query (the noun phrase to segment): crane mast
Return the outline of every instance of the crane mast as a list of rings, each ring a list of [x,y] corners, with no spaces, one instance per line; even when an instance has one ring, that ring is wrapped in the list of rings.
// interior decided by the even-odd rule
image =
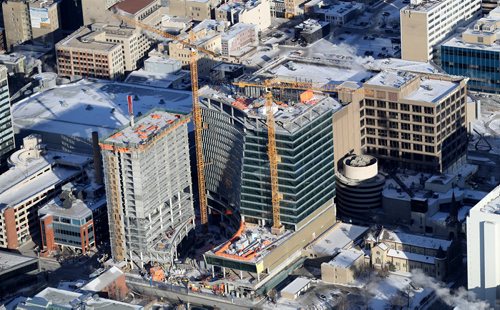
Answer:
[[[279,193],[278,178],[278,168],[277,166],[280,159],[278,155],[276,147],[274,114],[272,109],[273,99],[272,93],[270,89],[268,89],[265,96],[266,122],[268,129],[268,152],[270,167],[271,190],[273,222],[272,233],[279,234],[283,232],[283,227],[280,218],[280,206],[281,194]]]
[[[118,19],[142,29],[154,33],[163,37],[177,41],[187,48],[190,48],[190,60],[189,60],[191,80],[192,90],[193,116],[195,129],[195,146],[197,170],[200,214],[201,225],[207,230],[208,216],[208,204],[206,191],[205,174],[204,167],[205,167],[202,144],[202,132],[203,128],[201,112],[201,108],[199,104],[198,87],[198,67],[197,63],[198,59],[198,52],[201,52],[210,56],[216,56],[215,53],[202,47],[199,47],[194,44],[194,36],[191,31],[189,41],[150,26],[126,16],[115,14]]]

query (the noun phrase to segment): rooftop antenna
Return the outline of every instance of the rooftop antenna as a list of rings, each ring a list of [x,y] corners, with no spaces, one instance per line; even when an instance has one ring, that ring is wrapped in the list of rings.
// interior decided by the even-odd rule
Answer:
[[[134,121],[133,104],[133,100],[132,95],[128,95],[127,97],[128,105],[128,110],[130,122],[130,126],[133,127],[134,127]]]

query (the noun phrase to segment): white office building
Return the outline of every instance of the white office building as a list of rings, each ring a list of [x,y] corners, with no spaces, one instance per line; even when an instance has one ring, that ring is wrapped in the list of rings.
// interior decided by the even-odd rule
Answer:
[[[481,0],[442,0],[438,1],[420,0],[412,0],[409,5],[401,9],[400,13],[401,29],[401,55],[403,60],[420,61],[426,62],[432,59],[434,46],[448,36],[457,25],[474,17],[480,12],[481,4]]]
[[[476,293],[478,298],[486,300],[495,309],[500,309],[500,186],[498,186],[470,210],[470,214],[467,220],[467,256],[468,278],[468,289]]]

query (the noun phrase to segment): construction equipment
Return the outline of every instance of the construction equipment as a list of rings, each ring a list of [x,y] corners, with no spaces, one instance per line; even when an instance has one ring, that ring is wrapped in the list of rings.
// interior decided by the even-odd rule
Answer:
[[[201,112],[201,108],[198,101],[198,67],[197,63],[198,59],[198,52],[199,52],[212,57],[217,57],[216,53],[202,47],[197,46],[194,42],[195,38],[194,34],[191,31],[189,41],[168,33],[149,25],[143,23],[134,19],[123,15],[115,14],[116,17],[127,24],[136,26],[136,27],[153,33],[165,38],[171,39],[180,43],[191,50],[189,63],[190,68],[192,92],[193,114],[195,129],[195,142],[197,169],[199,197],[201,225],[207,230],[206,224],[208,223],[208,207],[204,169],[205,165],[203,156],[202,143],[202,132],[203,128]]]
[[[262,82],[251,82],[241,81],[232,83],[241,88],[249,87],[262,88],[265,90],[266,124],[268,128],[268,153],[270,165],[271,188],[272,208],[273,222],[272,233],[277,234],[283,233],[284,229],[280,219],[280,202],[283,196],[279,191],[278,180],[278,164],[281,160],[276,148],[274,114],[272,110],[273,101],[272,88],[302,90],[306,91],[298,97],[302,100],[311,99],[313,95],[312,92],[317,91],[331,93],[339,92],[342,89],[336,85],[313,83],[315,82],[285,81],[277,79],[269,79]],[[347,91],[352,93],[352,90]]]

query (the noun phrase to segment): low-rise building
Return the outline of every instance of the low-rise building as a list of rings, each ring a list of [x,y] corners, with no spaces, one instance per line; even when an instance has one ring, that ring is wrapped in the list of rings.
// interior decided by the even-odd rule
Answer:
[[[500,45],[498,40],[500,39],[500,8],[496,8],[490,12],[488,16],[480,19],[474,23],[474,25],[464,31],[461,35],[452,38],[441,45],[441,63],[443,70],[450,74],[469,77],[469,81],[468,85],[471,90],[494,93],[500,93],[500,71],[497,69],[500,65]]]
[[[57,197],[38,210],[38,216],[40,219],[42,249],[48,253],[62,249],[66,247],[80,252],[84,254],[90,249],[94,247],[98,244],[96,238],[100,242],[106,241],[108,233],[106,205],[106,199],[104,195],[104,190],[102,186],[97,188],[90,186],[79,191],[71,184],[66,184],[63,188],[61,194]]]
[[[227,57],[237,57],[243,55],[251,49],[253,45],[258,44],[258,33],[257,26],[253,25],[254,24],[237,23],[221,35],[221,55]]]
[[[452,241],[394,231],[383,228],[378,235],[376,239],[370,236],[364,241],[370,246],[371,256],[371,264],[376,269],[386,269],[396,271],[410,272],[416,269],[420,269],[427,274],[440,280],[444,279],[453,268],[453,262],[455,262],[456,251],[454,251]]]
[[[341,26],[345,24],[353,19],[361,13],[364,7],[364,4],[357,2],[335,2],[337,3],[332,3],[320,5],[314,7],[313,11],[319,20],[324,21],[336,26]]]
[[[308,279],[304,277],[299,277],[295,279],[289,284],[284,288],[280,291],[281,297],[291,300],[293,300],[297,299],[300,294],[303,293],[309,289],[311,285],[311,280]]]
[[[0,175],[0,247],[12,249],[16,249],[37,235],[40,231],[37,209],[42,206],[49,200],[60,193],[62,186],[67,183],[84,179],[86,175],[83,169],[90,163],[91,157],[52,151],[46,151],[39,136],[33,135],[25,138],[22,148],[14,153],[9,160],[11,167],[8,171]]]
[[[467,220],[467,259],[468,289],[473,291],[479,299],[486,300],[493,309],[500,309],[500,270],[499,266],[500,258],[500,186],[498,186],[493,190],[470,210],[470,214]]]
[[[16,309],[20,310],[43,309],[72,309],[77,307],[79,308],[92,309],[111,310],[115,309],[128,310],[141,310],[145,308],[143,306],[131,304],[110,299],[102,298],[98,296],[94,296],[91,294],[86,294],[48,287],[33,297],[21,302],[17,305]]]
[[[263,31],[271,26],[271,17],[270,0],[253,0],[242,3],[243,2],[230,2],[223,4],[217,8],[215,12],[217,20],[226,21],[230,22],[233,25],[240,23],[252,24],[257,26],[258,31]]]
[[[221,35],[227,28],[229,24],[225,21],[220,21],[205,19],[191,30],[191,34],[195,37],[192,43],[199,47],[206,49],[216,54],[220,54],[222,47]],[[176,41],[174,41],[169,43],[168,48],[168,53],[170,58],[181,61],[183,67],[188,67],[191,57],[191,49]],[[200,77],[207,77],[210,75],[210,71],[218,62],[210,56],[202,53],[198,53],[198,73]],[[180,38],[188,39],[188,34],[183,34]]]
[[[321,277],[322,281],[335,284],[348,285],[355,282],[356,277],[365,265],[365,255],[363,251],[353,248],[354,249],[341,250],[339,254],[329,261],[321,264]]]
[[[313,43],[319,40],[329,34],[330,30],[330,26],[329,22],[323,21],[319,21],[312,19],[308,19],[298,25],[294,27],[295,31],[295,37],[302,39],[309,44]]]
[[[98,24],[94,24],[91,28],[87,27],[82,27],[56,45],[58,74],[61,76],[74,77],[93,77],[109,79],[116,79],[121,78],[126,71],[131,71],[137,69],[144,57],[150,49],[151,43],[147,37],[138,30],[131,28]]]
[[[116,25],[120,25],[121,21],[114,16],[114,14],[122,14],[148,25],[153,26],[158,26],[161,21],[161,13],[160,9],[161,5],[161,0],[110,0],[104,1],[98,0],[82,0],[83,21],[85,26],[96,23],[104,23]]]

